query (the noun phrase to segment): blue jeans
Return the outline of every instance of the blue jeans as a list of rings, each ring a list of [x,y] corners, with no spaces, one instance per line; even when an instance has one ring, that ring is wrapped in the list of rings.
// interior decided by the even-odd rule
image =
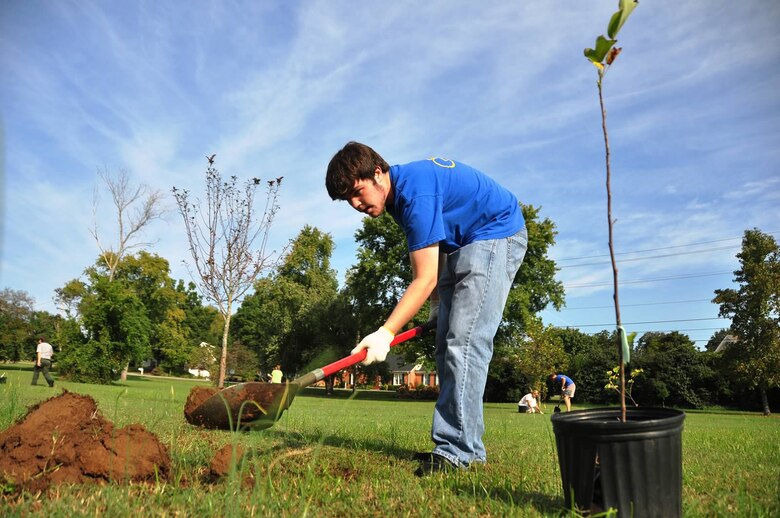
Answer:
[[[473,462],[486,462],[486,453],[482,438],[484,433],[483,410],[483,398],[489,364],[493,353],[493,339],[503,316],[504,307],[516,274],[523,260],[527,247],[527,230],[523,228],[511,238],[478,241],[465,246],[447,256],[446,268],[440,275],[438,285],[440,304],[437,328],[435,357],[439,376],[440,394],[435,407],[432,430],[433,452],[460,466],[467,466]]]

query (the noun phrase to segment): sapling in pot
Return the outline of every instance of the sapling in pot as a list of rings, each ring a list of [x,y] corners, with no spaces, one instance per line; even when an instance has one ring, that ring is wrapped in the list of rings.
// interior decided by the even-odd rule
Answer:
[[[595,48],[585,48],[584,53],[585,57],[596,67],[598,75],[597,85],[599,102],[601,111],[602,127],[605,149],[607,206],[609,247],[613,277],[613,298],[618,335],[619,365],[619,388],[621,404],[621,420],[626,422],[626,396],[625,363],[630,362],[630,351],[625,331],[622,327],[619,302],[618,281],[618,271],[614,249],[612,205],[610,149],[607,125],[607,115],[603,95],[603,81],[606,74],[615,61],[622,49],[615,46],[617,34],[639,2],[635,0],[619,0],[619,10],[611,17],[608,27],[607,36],[599,35],[596,41]]]
[[[594,49],[585,49],[585,56],[596,68],[598,76],[597,83],[606,161],[607,210],[610,254],[613,277],[613,294],[619,354],[619,363],[607,388],[620,392],[620,408],[597,408],[552,415],[551,420],[555,437],[566,506],[592,511],[616,510],[619,516],[647,516],[670,517],[682,515],[682,433],[685,414],[676,409],[633,407],[629,413],[626,408],[626,365],[630,360],[629,341],[621,322],[618,288],[618,271],[614,249],[611,179],[610,146],[603,92],[603,82],[606,74],[620,53],[615,37],[638,3],[633,0],[620,0],[618,11],[611,17],[606,35],[598,36]]]

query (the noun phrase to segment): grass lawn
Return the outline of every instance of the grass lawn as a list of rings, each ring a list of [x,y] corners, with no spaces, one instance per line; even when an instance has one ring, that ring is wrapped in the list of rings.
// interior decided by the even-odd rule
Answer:
[[[413,452],[430,450],[429,436],[433,402],[397,401],[392,394],[363,391],[326,397],[316,388],[299,393],[290,409],[274,427],[264,431],[245,433],[200,430],[187,424],[183,416],[185,398],[196,381],[131,376],[126,385],[101,386],[57,381],[55,388],[30,386],[31,366],[0,364],[0,374],[5,373],[9,382],[0,386],[0,431],[8,427],[32,405],[65,389],[94,397],[103,415],[120,427],[141,422],[169,447],[173,467],[171,480],[153,485],[121,484],[53,487],[47,495],[33,494],[0,497],[0,516],[22,516],[34,513],[48,516],[301,516],[565,516],[554,439],[549,416],[518,414],[514,403],[485,405],[486,437],[490,463],[478,469],[419,478],[414,475],[417,464],[410,459]],[[780,419],[757,414],[692,412],[687,414],[683,436],[684,487],[683,504],[685,516],[780,516]],[[213,453],[226,444],[240,444],[251,453],[232,475],[214,484],[203,480]]]

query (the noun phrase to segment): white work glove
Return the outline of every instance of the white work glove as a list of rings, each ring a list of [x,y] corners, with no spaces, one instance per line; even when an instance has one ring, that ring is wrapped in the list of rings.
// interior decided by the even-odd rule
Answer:
[[[430,301],[430,311],[429,316],[428,323],[433,323],[437,322],[438,317],[439,313],[439,309],[440,303],[438,299],[434,301]]]
[[[366,336],[351,352],[352,355],[364,349],[367,349],[367,355],[362,364],[367,365],[377,362],[384,361],[390,349],[390,345],[395,335],[383,326],[375,332]]]

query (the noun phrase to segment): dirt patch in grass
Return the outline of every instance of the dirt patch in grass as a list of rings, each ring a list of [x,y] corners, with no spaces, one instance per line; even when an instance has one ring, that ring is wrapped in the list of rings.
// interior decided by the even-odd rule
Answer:
[[[166,447],[142,425],[134,424],[118,429],[98,412],[96,402],[91,397],[64,391],[61,395],[53,397],[31,408],[21,420],[0,434],[0,473],[17,487],[33,491],[46,489],[51,484],[120,481],[148,482],[167,479],[170,469],[170,458]]]
[[[245,450],[239,445],[235,445],[235,454],[233,444],[228,444],[216,452],[211,461],[209,467],[209,475],[212,480],[216,480],[229,474],[232,466],[239,467]]]

